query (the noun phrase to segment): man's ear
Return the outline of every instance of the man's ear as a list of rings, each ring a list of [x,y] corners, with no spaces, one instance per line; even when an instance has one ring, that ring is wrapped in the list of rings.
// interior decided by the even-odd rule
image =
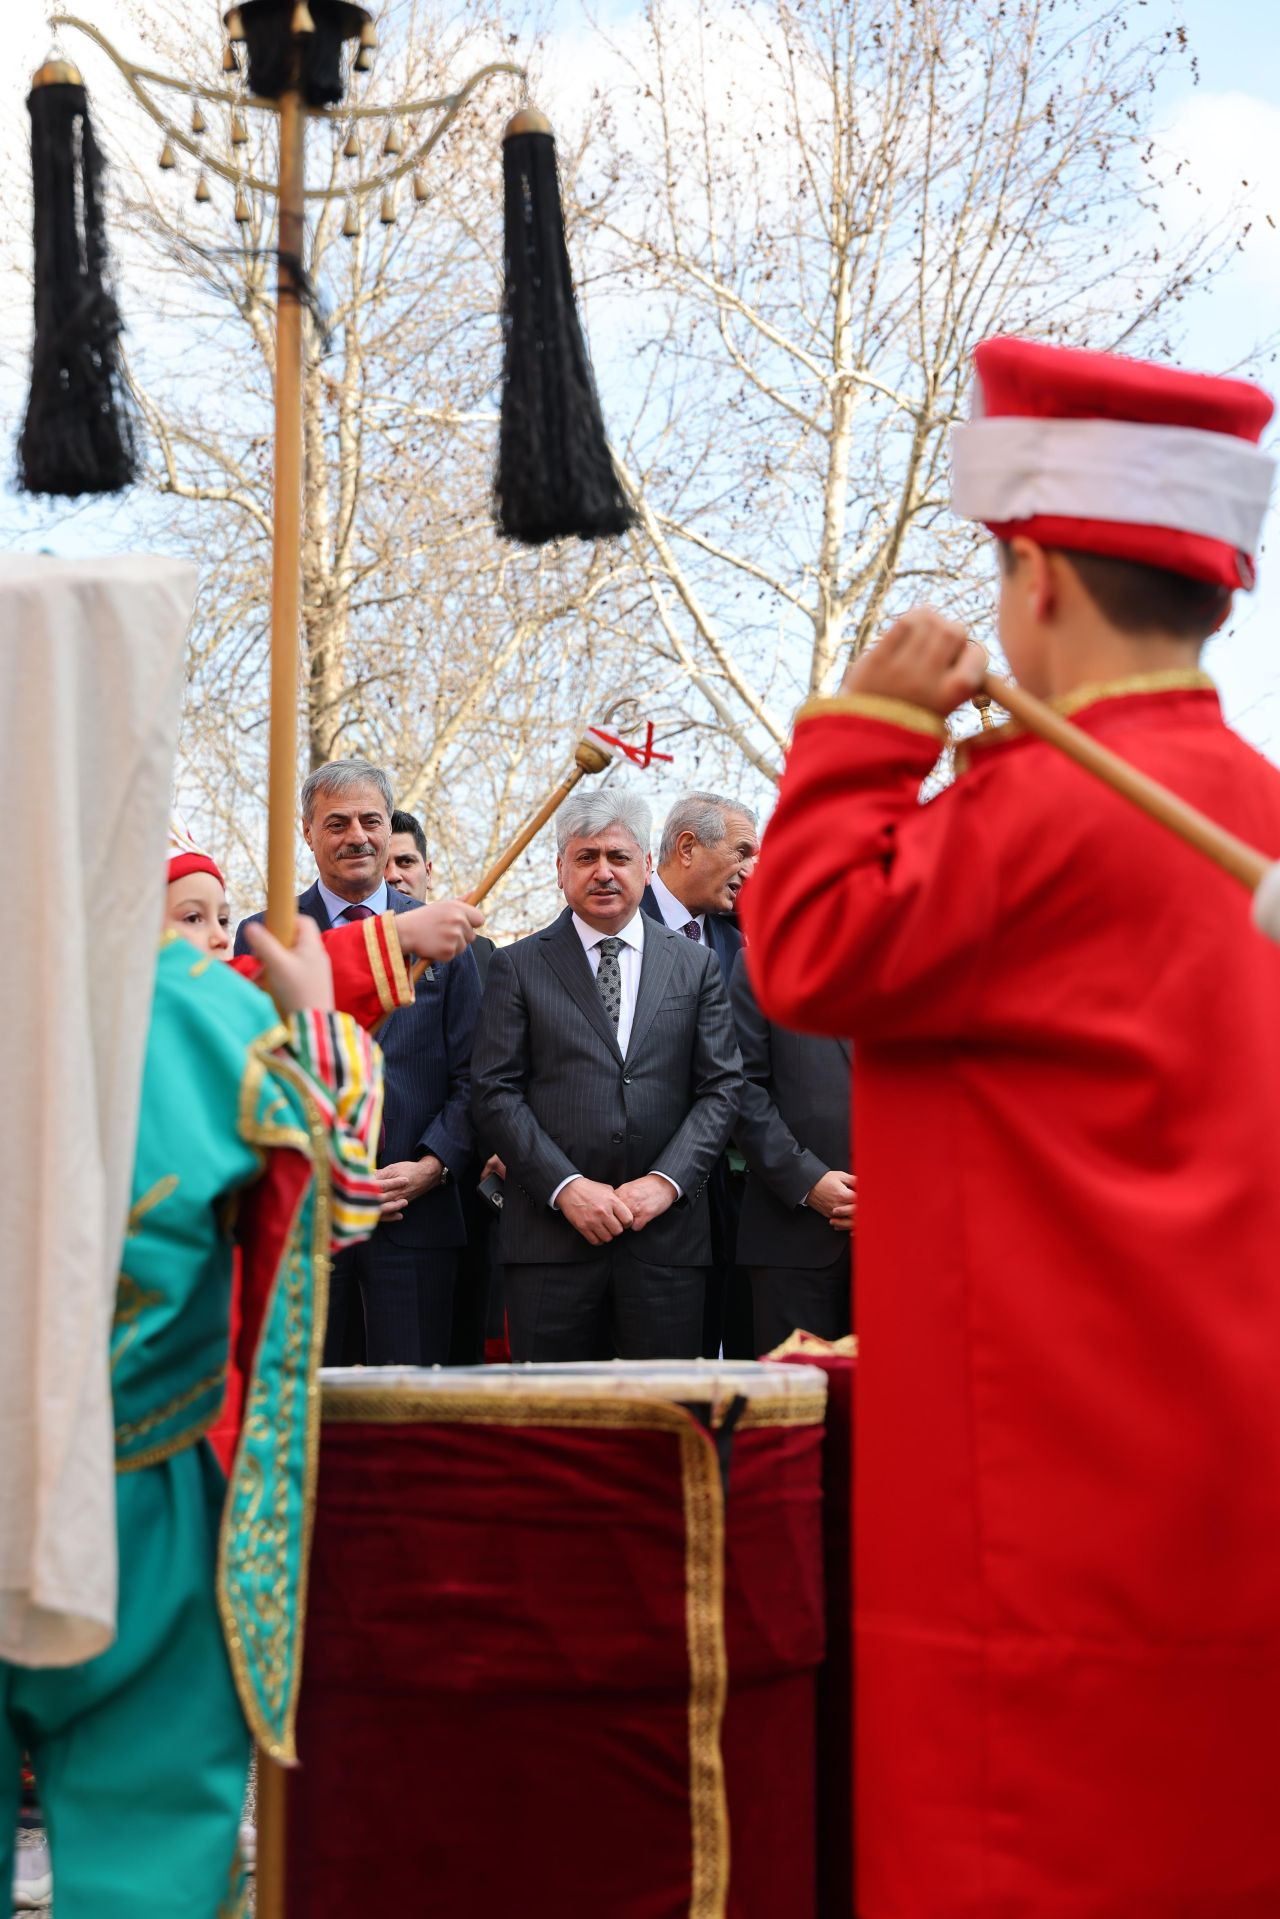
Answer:
[[[690,830],[685,830],[679,834],[676,843],[676,855],[679,862],[687,867],[692,865],[693,851],[698,843],[696,834]]]
[[[556,869],[557,885],[559,890],[563,891],[563,858],[558,853],[556,861]]]
[[[302,830],[305,844],[314,851],[311,829],[309,820],[304,819],[302,823]]]
[[[652,877],[654,863],[652,852],[650,851],[645,853],[645,874],[646,884]]]
[[[1004,578],[1007,590],[1023,596],[1026,609],[1036,621],[1042,623],[1051,616],[1059,604],[1060,594],[1055,568],[1060,563],[1057,555],[1052,555],[1037,542],[1023,535],[1015,535],[1006,547],[1011,564],[1005,566]]]

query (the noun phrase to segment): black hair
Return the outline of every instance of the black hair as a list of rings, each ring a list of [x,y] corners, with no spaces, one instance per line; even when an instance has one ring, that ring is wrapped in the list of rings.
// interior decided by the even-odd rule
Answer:
[[[1197,579],[1178,572],[1120,558],[1057,548],[1050,548],[1071,566],[1097,608],[1116,629],[1130,636],[1163,635],[1183,640],[1204,641],[1216,630],[1231,602],[1232,588]],[[1007,573],[1013,572],[1015,563],[1010,543],[999,541],[1001,567]]]
[[[408,812],[397,810],[391,813],[391,834],[410,834],[425,865],[427,861],[427,844],[424,831],[418,819]]]

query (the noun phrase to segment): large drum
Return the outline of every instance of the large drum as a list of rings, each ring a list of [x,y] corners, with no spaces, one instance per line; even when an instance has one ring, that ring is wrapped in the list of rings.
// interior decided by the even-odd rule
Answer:
[[[353,1913],[424,1913],[447,1919],[814,1919],[815,1672],[824,1652],[820,1456],[827,1381],[816,1368],[707,1363],[327,1372],[298,1731],[300,1769],[288,1776],[286,1806],[287,1919],[349,1919]]]

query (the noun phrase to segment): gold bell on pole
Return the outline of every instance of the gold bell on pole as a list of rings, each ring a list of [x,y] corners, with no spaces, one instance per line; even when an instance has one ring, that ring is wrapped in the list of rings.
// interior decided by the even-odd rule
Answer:
[[[384,156],[399,156],[403,151],[403,138],[397,122],[391,121],[388,126],[382,149]]]
[[[161,170],[173,170],[176,166],[176,156],[171,139],[166,138],[158,163]]]
[[[232,7],[225,18],[225,23],[228,39],[233,45],[243,43],[246,37],[241,14],[239,7]]]
[[[346,209],[342,230],[343,236],[349,240],[355,239],[360,234],[360,225],[358,213],[354,202],[348,202]]]
[[[245,118],[241,112],[234,110],[231,116],[231,125],[230,138],[232,146],[241,146],[248,143],[249,136]]]
[[[202,171],[197,182],[194,198],[197,204],[203,205],[208,203],[211,199],[211,192],[205,175]]]
[[[224,46],[222,58],[222,71],[227,74],[234,74],[239,72],[239,65],[234,46],[229,43]]]
[[[236,195],[234,216],[237,223],[243,225],[248,224],[251,218],[249,203],[243,187],[238,185]]]
[[[342,155],[346,160],[359,159],[361,148],[355,127],[353,123],[342,149]]]
[[[306,0],[297,0],[291,20],[291,32],[296,37],[312,35],[316,32],[315,22]]]
[[[376,27],[370,19],[364,23],[361,29],[359,46],[354,65],[355,72],[367,73],[372,67],[377,45]]]
[[[419,169],[413,173],[413,199],[416,204],[425,204],[429,198],[429,188],[426,175],[423,170]]]
[[[194,137],[201,137],[206,131],[207,123],[200,104],[198,100],[192,103],[191,126],[191,131]]]
[[[387,186],[382,194],[380,208],[380,221],[385,226],[390,226],[395,224],[397,216],[397,198],[394,186]]]

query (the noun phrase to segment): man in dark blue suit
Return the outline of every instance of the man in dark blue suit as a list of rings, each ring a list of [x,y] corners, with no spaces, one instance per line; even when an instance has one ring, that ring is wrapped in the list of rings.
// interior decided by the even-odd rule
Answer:
[[[641,910],[648,916],[715,953],[727,989],[741,941],[735,914],[737,892],[754,867],[759,848],[755,814],[744,802],[713,793],[698,791],[685,794],[673,806],[664,822],[653,876],[642,897]],[[727,1153],[718,1163],[709,1185],[713,1264],[706,1285],[702,1355],[716,1358],[723,1346],[726,1356],[748,1358],[755,1356],[751,1304],[744,1275],[735,1274],[737,1223],[743,1185],[741,1161],[735,1169]]]
[[[467,950],[451,961],[434,964],[418,984],[414,1003],[390,1014],[377,1035],[385,1060],[385,1106],[379,1170],[383,1191],[382,1223],[370,1240],[337,1256],[331,1276],[325,1363],[341,1363],[347,1355],[348,1320],[358,1292],[363,1304],[368,1363],[447,1363],[457,1262],[466,1237],[458,1184],[473,1171],[474,1139],[470,1119],[470,1058],[481,994],[475,960]],[[381,913],[413,911],[418,901],[386,883],[385,872],[391,832],[392,794],[385,772],[362,760],[334,761],[311,773],[302,789],[303,834],[316,859],[319,879],[298,898],[298,910],[326,929]],[[244,920],[237,931],[236,952],[247,951]]]

